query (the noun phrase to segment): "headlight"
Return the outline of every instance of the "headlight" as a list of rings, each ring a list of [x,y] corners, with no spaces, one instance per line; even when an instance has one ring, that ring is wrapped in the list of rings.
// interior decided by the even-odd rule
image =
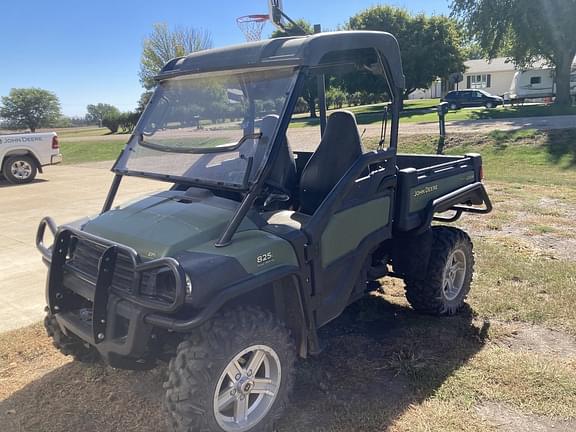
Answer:
[[[170,302],[174,301],[176,294],[176,282],[173,273],[168,270],[160,270],[162,271],[148,273],[144,273],[141,282],[140,293],[145,296],[156,298]],[[186,295],[192,295],[192,282],[189,276],[186,273],[185,282]]]

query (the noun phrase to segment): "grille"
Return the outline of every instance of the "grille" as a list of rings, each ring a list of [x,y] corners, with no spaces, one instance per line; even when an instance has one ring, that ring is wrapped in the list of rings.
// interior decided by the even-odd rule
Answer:
[[[96,282],[99,261],[106,249],[105,247],[83,239],[74,238],[70,250],[70,257],[68,261],[69,265],[92,278],[94,283]],[[116,289],[132,293],[134,289],[134,267],[131,257],[125,252],[119,249],[118,253],[112,283],[112,287]]]

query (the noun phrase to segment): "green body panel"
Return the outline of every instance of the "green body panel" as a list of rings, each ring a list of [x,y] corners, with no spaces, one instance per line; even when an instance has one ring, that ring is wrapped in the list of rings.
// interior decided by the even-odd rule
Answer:
[[[422,183],[417,186],[410,189],[410,204],[409,209],[410,213],[419,211],[427,207],[431,201],[443,195],[445,195],[459,188],[469,184],[475,180],[475,174],[473,170],[471,170],[460,174]]]
[[[233,241],[229,246],[218,248],[214,246],[214,241],[210,241],[190,249],[190,251],[211,254],[228,256],[237,260],[248,273],[252,274],[256,274],[267,271],[279,266],[299,266],[298,261],[294,250],[289,242],[264,231],[258,230],[248,230],[246,231],[238,232],[234,237]]]
[[[134,248],[143,258],[152,259],[168,256],[218,238],[233,214],[233,210],[209,205],[203,201],[184,203],[171,198],[170,193],[160,193],[142,199],[124,207],[111,210],[88,222],[84,227],[84,231]],[[242,225],[241,229],[255,229],[255,225],[246,218]]]
[[[391,200],[389,196],[385,196],[342,211],[333,216],[327,226],[321,238],[321,258],[322,266],[325,267],[337,259],[357,248],[363,239],[373,232],[386,226],[390,220],[390,212]]]

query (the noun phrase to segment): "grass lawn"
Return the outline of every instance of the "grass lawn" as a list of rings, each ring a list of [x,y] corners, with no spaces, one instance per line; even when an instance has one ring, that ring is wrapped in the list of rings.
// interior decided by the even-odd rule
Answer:
[[[343,315],[320,330],[325,349],[319,356],[298,362],[294,397],[276,428],[280,432],[304,431],[475,432],[551,431],[570,432],[576,430],[576,187],[576,130],[542,132],[527,130],[512,132],[494,132],[487,135],[451,135],[446,142],[446,154],[482,153],[487,187],[495,209],[490,215],[465,215],[455,224],[469,233],[474,242],[476,270],[467,308],[455,317],[437,318],[415,314],[405,300],[403,281],[384,278],[382,289],[348,308]],[[34,430],[137,430],[141,432],[164,431],[161,403],[165,366],[150,372],[132,372],[73,362],[57,353],[39,325],[0,335],[0,422],[7,431]],[[434,153],[437,138],[425,136],[400,137],[403,152]],[[116,155],[122,144],[85,142],[69,148],[70,154],[95,153],[93,145]]]
[[[65,142],[61,142],[61,152],[63,156],[63,164],[75,164],[79,163],[114,160],[118,157],[126,142],[126,138],[120,138],[117,140],[98,140]]]
[[[576,107],[563,108],[555,105],[526,105],[528,106],[500,107],[494,109],[478,108],[449,111],[446,117],[446,121],[481,120],[545,116],[568,115],[576,115]],[[428,112],[421,110],[435,109],[440,100],[437,99],[424,99],[426,100],[405,101],[404,110],[401,115],[401,123],[414,123],[437,122],[438,118],[436,111]],[[343,107],[356,114],[357,121],[359,125],[381,122],[384,104],[371,105],[354,107]],[[320,124],[318,119],[311,119],[306,115],[298,115],[291,123],[290,127],[302,127]]]

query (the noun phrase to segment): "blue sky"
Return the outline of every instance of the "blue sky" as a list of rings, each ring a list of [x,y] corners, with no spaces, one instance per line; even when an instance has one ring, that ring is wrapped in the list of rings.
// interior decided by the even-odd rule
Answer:
[[[236,25],[235,18],[242,15],[267,12],[267,0],[217,0],[209,1],[187,0],[168,0],[161,2],[147,2],[131,0],[102,0],[94,2],[63,0],[1,0],[0,8],[0,96],[7,95],[13,87],[40,87],[55,92],[60,99],[64,115],[84,115],[86,104],[103,102],[115,105],[122,110],[133,110],[142,91],[138,78],[139,62],[143,40],[150,33],[154,23],[164,22],[171,26],[191,26],[211,31],[215,47],[242,42],[243,37]],[[346,22],[349,17],[358,11],[381,2],[369,0],[284,0],[284,10],[293,18],[305,18],[326,28],[333,28]],[[393,0],[384,3],[404,7],[415,12],[448,14],[448,0]],[[270,34],[273,29],[269,24],[263,34]]]

